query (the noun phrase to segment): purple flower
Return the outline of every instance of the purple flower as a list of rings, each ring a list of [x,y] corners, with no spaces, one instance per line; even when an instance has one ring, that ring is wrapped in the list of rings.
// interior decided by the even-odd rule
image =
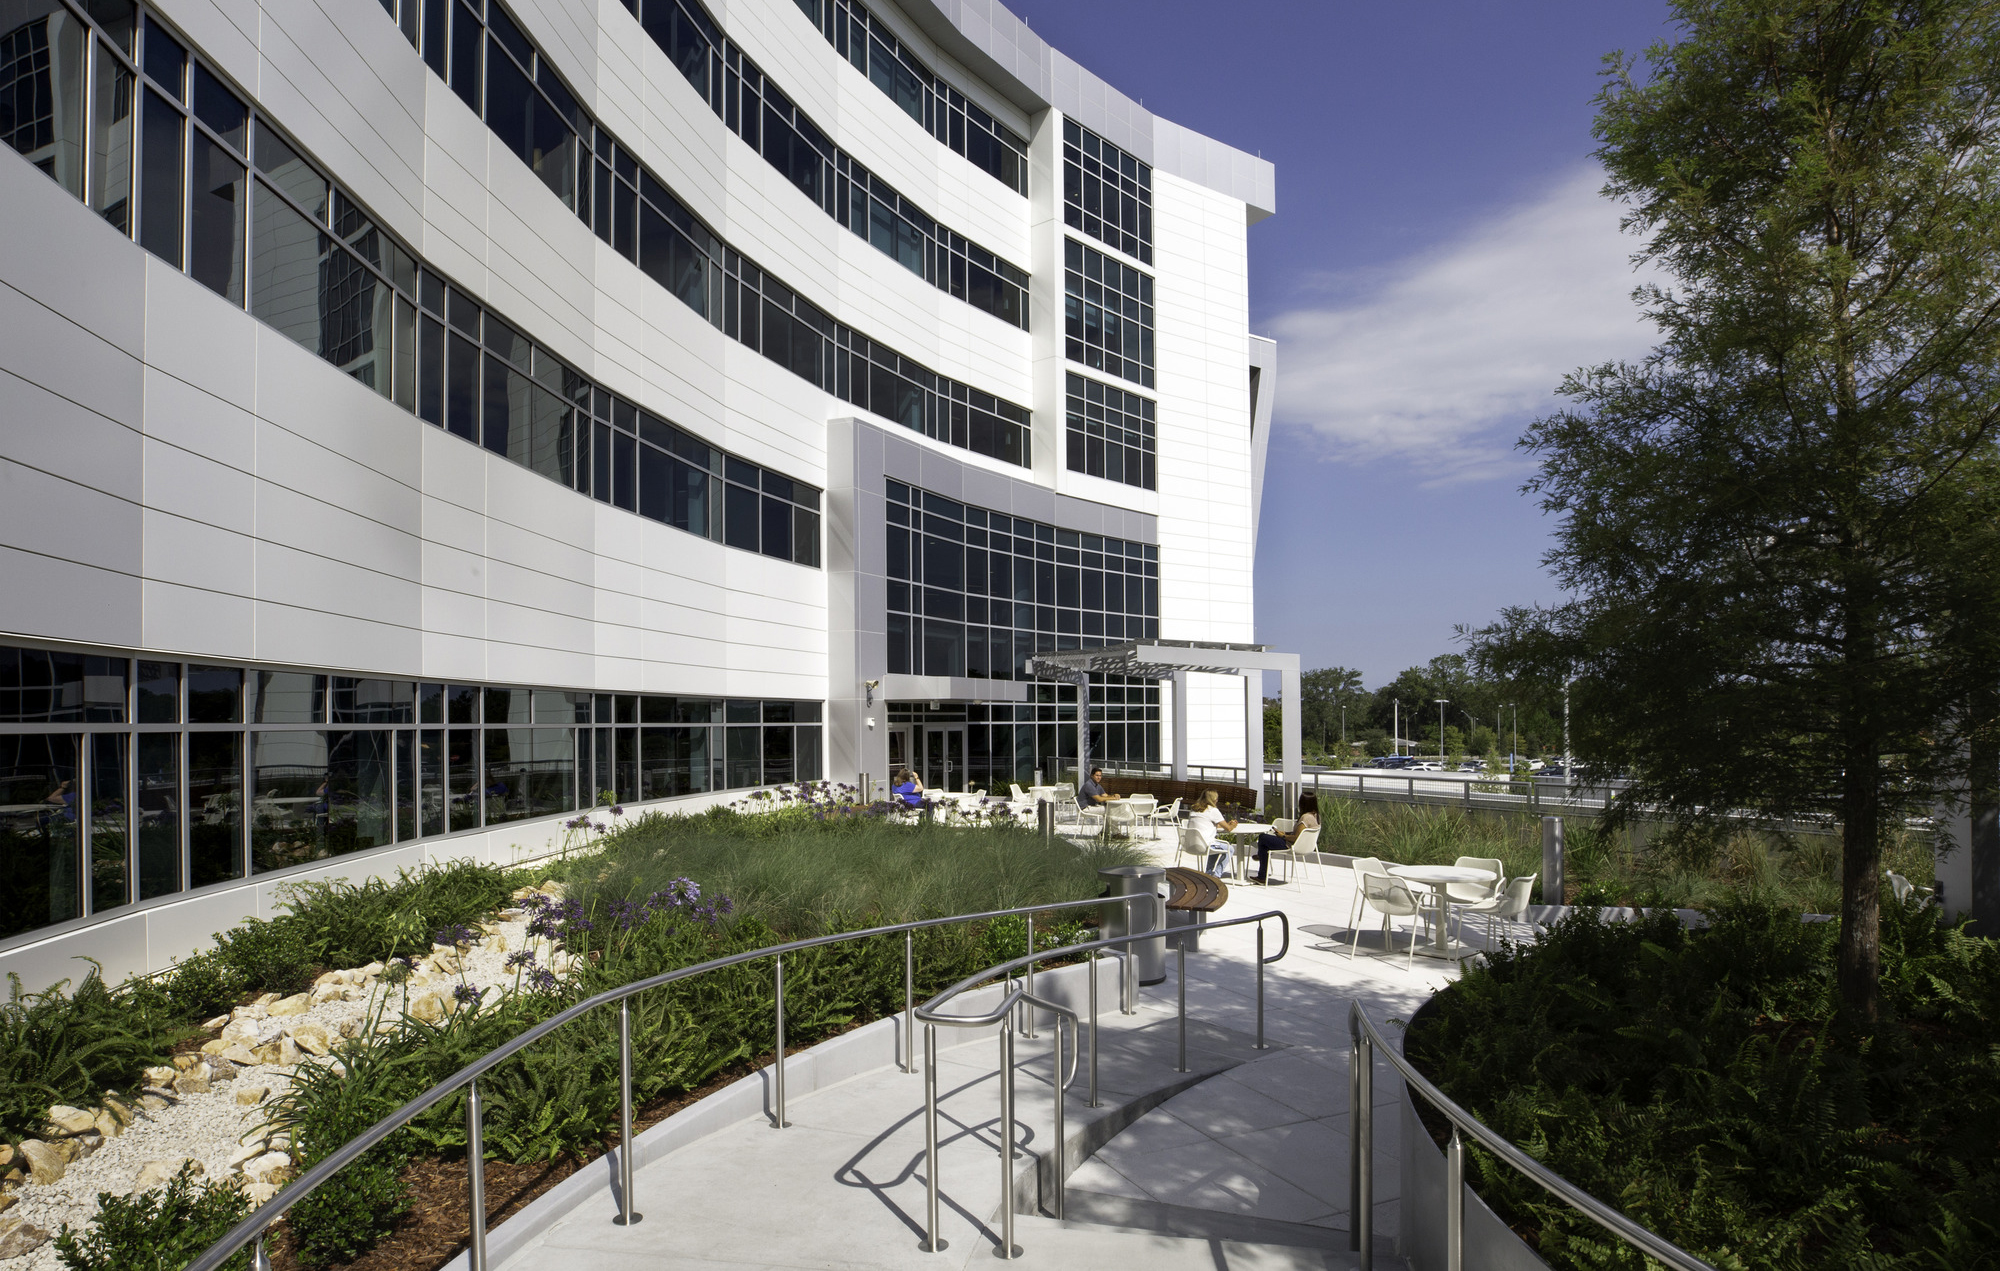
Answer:
[[[509,954],[505,961],[506,967],[511,970],[516,970],[534,964],[536,960],[536,953],[532,950],[525,949]]]
[[[475,943],[478,937],[477,933],[466,924],[456,924],[439,929],[433,935],[434,944],[457,948]]]
[[[481,995],[480,990],[469,984],[461,982],[453,988],[452,993],[454,1000],[462,1007],[476,1004],[480,999]]]
[[[546,968],[537,967],[528,974],[529,985],[534,991],[551,994],[559,990],[559,982],[555,975]]]

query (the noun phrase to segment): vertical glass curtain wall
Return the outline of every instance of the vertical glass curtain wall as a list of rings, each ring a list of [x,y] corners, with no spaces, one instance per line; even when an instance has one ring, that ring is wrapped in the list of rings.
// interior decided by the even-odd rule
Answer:
[[[0,35],[0,133],[53,177],[146,247],[349,375],[423,419],[583,494],[717,541],[810,566],[819,564],[819,489],[725,454],[593,384],[410,253],[176,37],[122,0],[91,0],[94,27],[56,0],[30,0],[28,20]],[[724,506],[754,506],[759,532],[728,534]],[[672,264],[672,248],[647,249]]]
[[[1154,401],[1070,372],[1066,376],[1066,420],[1067,464],[1068,469],[1150,490],[1156,488],[1157,434]]]
[[[1073,239],[1065,239],[1066,357],[1085,366],[1153,388],[1155,339],[1152,277]]]
[[[1152,167],[1072,121],[1064,121],[1064,223],[1144,263],[1152,264]]]
[[[725,123],[831,217],[926,281],[1014,326],[1028,328],[1027,273],[941,225],[839,148],[722,34],[703,8],[676,0],[627,0],[646,33]],[[623,251],[618,227],[634,188],[655,179],[581,107],[545,57],[501,6],[488,0],[383,0],[383,6],[428,63],[570,209]],[[691,218],[670,195],[655,204],[672,220],[667,204]],[[699,310],[678,281],[660,280]]]
[[[620,802],[819,778],[822,773],[821,703],[597,694],[561,689],[442,683],[0,645],[0,938],[249,875],[420,839],[565,813],[597,803],[602,791]]]
[[[1033,653],[1095,647],[1158,635],[1158,546],[1082,533],[971,506],[890,479],[886,503],[888,672],[1000,679],[1029,679],[1026,661]]]
[[[1029,784],[1038,770],[1051,781],[1075,767],[1078,758],[1076,687],[1038,682],[1031,690],[1031,702],[1019,704],[939,703],[934,710],[927,703],[890,701],[887,708],[889,725],[965,725],[965,787],[1004,793],[1009,782]],[[1092,675],[1091,680],[1091,752],[1093,760],[1107,765],[1160,763],[1160,691],[1158,682],[1131,677]]]
[[[1028,194],[1027,142],[934,74],[875,15],[853,0],[795,0],[800,9],[839,53],[914,120],[946,146],[1017,193]]]

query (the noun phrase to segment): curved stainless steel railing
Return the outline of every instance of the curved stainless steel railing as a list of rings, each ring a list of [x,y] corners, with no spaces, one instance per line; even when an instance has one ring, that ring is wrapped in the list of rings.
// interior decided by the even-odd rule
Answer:
[[[1448,1271],[1463,1271],[1464,1135],[1469,1135],[1511,1167],[1643,1254],[1677,1271],[1716,1271],[1711,1265],[1641,1225],[1562,1178],[1452,1101],[1380,1035],[1357,1001],[1351,1005],[1349,1024],[1352,1038],[1350,1168],[1351,1246],[1365,1271],[1373,1266],[1373,1059],[1377,1052],[1386,1057],[1406,1082],[1453,1124],[1446,1155],[1446,1254]]]
[[[216,1271],[230,1257],[254,1242],[253,1271],[271,1271],[264,1245],[267,1232],[288,1210],[368,1150],[460,1089],[467,1088],[470,1235],[469,1271],[486,1271],[483,1142],[478,1078],[532,1044],[598,1008],[615,1003],[620,1006],[620,1214],[613,1221],[626,1226],[643,1218],[632,1210],[632,1067],[629,999],[639,993],[716,970],[768,958],[774,959],[776,1050],[772,1084],[774,1126],[786,1127],[784,1077],[785,1052],[783,956],[795,951],[900,933],[905,937],[904,1071],[913,1071],[914,967],[913,932],[932,927],[1015,916],[1027,918],[1027,944],[1032,951],[1034,914],[1122,903],[1146,900],[1161,903],[1156,895],[1142,893],[1126,896],[1109,896],[914,921],[788,942],[691,965],[610,989],[569,1007],[477,1059],[390,1114],[322,1160],[235,1227],[187,1267],[186,1271]],[[1089,947],[1080,945],[1026,956],[1004,965],[1010,968]],[[947,992],[957,992],[973,981],[964,981]],[[991,979],[991,970],[973,978]]]
[[[1022,1252],[1014,1243],[1013,1172],[1014,1146],[1014,1029],[1009,1018],[1023,1006],[1028,1006],[1026,1036],[1033,1036],[1033,1008],[1038,1006],[1055,1014],[1058,1020],[1053,1109],[1053,1218],[1063,1219],[1066,1169],[1065,1098],[1075,1076],[1080,1018],[1076,1011],[1033,994],[1033,954],[991,967],[943,990],[913,1012],[925,1025],[926,1212],[925,1251],[940,1252],[949,1245],[939,1234],[940,1201],[936,1048],[936,1026],[972,1027],[1000,1024],[1000,1164],[1002,1187],[998,1257],[1008,1260]],[[1256,924],[1256,1050],[1264,1050],[1264,965],[1284,959],[1290,948],[1289,916],[1281,910],[1166,929],[1163,919],[1157,928],[1062,947],[1060,957],[1089,954],[1088,988],[1089,1014],[1088,1107],[1098,1107],[1098,953],[1110,949],[1122,954],[1121,1013],[1136,1014],[1135,958],[1126,946],[1141,940],[1159,940],[1252,923]],[[940,1008],[959,994],[998,976],[1006,976],[1008,987],[999,1004],[986,1012],[968,1016],[944,1014]],[[1178,1004],[1177,1071],[1187,1073],[1186,1030],[1186,939],[1176,944]],[[1279,921],[1284,939],[1278,953],[1265,957],[1264,922]],[[1069,1023],[1071,1038],[1069,1073],[1063,1077],[1062,1023]],[[1011,972],[1024,969],[1024,986],[1013,987]]]

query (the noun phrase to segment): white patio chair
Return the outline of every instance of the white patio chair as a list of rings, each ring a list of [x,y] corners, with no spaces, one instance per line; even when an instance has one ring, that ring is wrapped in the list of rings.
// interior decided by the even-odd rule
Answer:
[[[1487,943],[1491,944],[1496,934],[1496,921],[1518,922],[1532,899],[1534,886],[1540,875],[1535,874],[1508,880],[1501,889],[1487,899],[1462,905],[1454,905],[1453,914],[1459,919],[1461,938],[1463,933],[1463,918],[1469,913],[1484,919]]]
[[[1301,877],[1300,863],[1317,867],[1320,872],[1320,885],[1325,886],[1324,865],[1316,859],[1318,826],[1301,831],[1296,840],[1284,848],[1274,850],[1267,855],[1267,871],[1270,867],[1269,862],[1275,862],[1282,858],[1286,863],[1286,877],[1288,881]]]
[[[1120,801],[1105,805],[1092,811],[1103,818],[1106,831],[1112,835],[1130,837],[1137,820],[1137,813],[1132,801]]]
[[[1413,893],[1399,880],[1387,875],[1364,872],[1357,877],[1361,887],[1360,899],[1365,909],[1371,909],[1382,915],[1382,929],[1386,953],[1393,949],[1391,921],[1396,917],[1412,918],[1411,942],[1406,968],[1413,968],[1416,945],[1420,937],[1421,919],[1431,907]],[[1357,950],[1360,930],[1355,926],[1350,944],[1349,957],[1353,958]]]
[[[1355,927],[1359,918],[1363,899],[1362,876],[1370,874],[1389,878],[1386,865],[1378,858],[1354,858],[1351,862],[1350,867],[1355,876],[1354,881],[1355,889],[1351,900],[1350,913],[1347,925],[1350,929]]]
[[[1030,795],[1024,791],[1018,783],[1010,783],[1011,800],[1020,803],[1031,802]]]
[[[1233,853],[1230,845],[1224,841],[1205,838],[1193,820],[1180,825],[1178,835],[1178,854],[1191,854],[1201,858],[1198,868],[1218,878],[1231,876],[1231,864]]]
[[[1485,870],[1493,875],[1492,881],[1487,883],[1449,883],[1445,889],[1454,906],[1483,902],[1497,896],[1506,881],[1504,862],[1497,858],[1480,858],[1461,856],[1454,863],[1455,867]]]

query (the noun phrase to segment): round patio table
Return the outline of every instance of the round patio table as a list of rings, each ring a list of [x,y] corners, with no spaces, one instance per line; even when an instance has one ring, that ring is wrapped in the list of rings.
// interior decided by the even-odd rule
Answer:
[[[1451,901],[1447,888],[1452,883],[1493,883],[1496,877],[1492,871],[1458,866],[1389,866],[1387,872],[1396,878],[1428,887],[1436,898],[1438,908],[1434,940],[1427,946],[1420,946],[1418,951],[1428,956],[1455,960],[1473,951],[1470,947],[1452,943],[1449,934],[1449,913]]]

